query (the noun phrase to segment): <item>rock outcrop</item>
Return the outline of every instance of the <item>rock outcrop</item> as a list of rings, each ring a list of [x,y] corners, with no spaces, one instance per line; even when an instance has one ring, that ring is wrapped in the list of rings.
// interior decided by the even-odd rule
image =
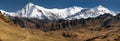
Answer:
[[[77,30],[75,29],[86,28],[99,29],[107,28],[115,26],[120,26],[120,19],[119,15],[120,17],[119,13],[117,16],[113,16],[109,14],[105,13],[107,14],[101,15],[95,18],[81,19],[77,20],[79,19],[73,20],[65,20],[61,19],[57,21],[48,21],[50,20],[46,21],[41,20],[37,19],[33,19],[35,18],[31,19],[18,17],[10,17],[10,18],[14,23],[19,24],[23,29],[25,27],[30,28],[34,28],[39,29],[43,31],[48,31],[61,30],[75,30],[73,29]]]

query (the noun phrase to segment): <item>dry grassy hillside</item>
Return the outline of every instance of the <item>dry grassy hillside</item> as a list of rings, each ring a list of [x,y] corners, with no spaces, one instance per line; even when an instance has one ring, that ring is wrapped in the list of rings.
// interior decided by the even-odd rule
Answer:
[[[67,41],[64,39],[60,38],[56,38],[48,36],[45,35],[44,32],[41,31],[36,29],[32,29],[24,28],[24,29],[19,27],[19,26],[13,23],[12,21],[5,17],[0,13],[0,41]]]

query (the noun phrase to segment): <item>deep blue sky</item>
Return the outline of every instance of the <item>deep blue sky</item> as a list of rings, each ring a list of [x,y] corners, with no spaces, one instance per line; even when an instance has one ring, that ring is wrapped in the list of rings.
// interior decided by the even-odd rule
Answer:
[[[0,0],[0,9],[2,9],[8,11],[17,11],[23,8],[27,3],[31,2],[37,5],[42,6],[46,8],[65,8],[69,7],[78,6],[87,8],[91,8],[96,6],[101,5],[114,11],[120,11],[120,0]]]

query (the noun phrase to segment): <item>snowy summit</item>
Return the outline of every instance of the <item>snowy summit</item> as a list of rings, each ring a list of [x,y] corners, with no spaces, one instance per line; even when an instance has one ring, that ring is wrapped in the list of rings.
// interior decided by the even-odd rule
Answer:
[[[75,19],[79,19],[84,18],[84,19],[89,18],[93,18],[103,14],[108,13],[114,16],[116,15],[114,12],[106,8],[101,5],[98,6],[93,8],[86,8],[78,7],[76,6],[62,9],[52,8],[54,9],[49,9],[36,5],[32,3],[28,3],[23,9],[18,11],[19,12],[7,12],[3,10],[0,10],[3,14],[3,15],[7,16],[7,15],[15,17],[19,17],[30,18],[37,18],[42,20],[43,19],[55,20],[60,19],[71,20]]]

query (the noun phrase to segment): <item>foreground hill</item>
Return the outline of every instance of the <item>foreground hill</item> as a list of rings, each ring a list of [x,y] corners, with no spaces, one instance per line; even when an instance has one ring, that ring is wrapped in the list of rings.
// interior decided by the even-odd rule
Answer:
[[[33,29],[23,28],[25,29],[20,28],[17,24],[14,24],[11,20],[6,17],[4,17],[0,12],[0,41],[60,41],[64,40],[65,41],[65,39],[59,38],[60,39],[48,36],[46,36],[43,32],[39,30]]]

